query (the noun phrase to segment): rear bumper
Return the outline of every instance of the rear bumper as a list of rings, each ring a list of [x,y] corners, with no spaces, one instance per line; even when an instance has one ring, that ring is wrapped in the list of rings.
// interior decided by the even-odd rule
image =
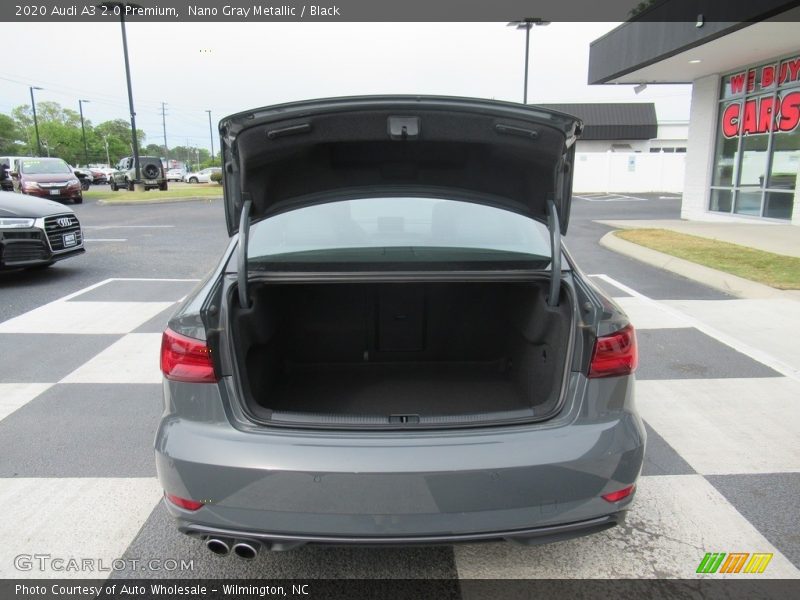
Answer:
[[[283,535],[204,526],[192,522],[174,514],[178,521],[178,528],[182,533],[202,539],[216,538],[220,539],[257,541],[264,547],[274,550],[283,550],[309,544],[318,545],[354,545],[377,546],[406,545],[448,545],[458,543],[470,543],[508,541],[529,545],[536,545],[562,541],[601,532],[624,522],[626,511],[620,511],[615,513],[579,522],[539,527],[521,530],[477,533],[458,535],[371,537],[315,536],[311,535]]]
[[[226,385],[164,383],[166,410],[156,437],[156,465],[162,488],[172,495],[205,502],[198,511],[189,511],[165,502],[181,530],[194,535],[244,536],[273,544],[329,543],[408,544],[510,539],[551,541],[598,531],[615,524],[634,496],[610,504],[600,496],[635,483],[643,461],[645,434],[641,421],[632,406],[633,377],[590,380],[577,375],[570,379],[569,401],[560,415],[547,422],[525,426],[425,432],[315,432],[242,428],[222,394]]]

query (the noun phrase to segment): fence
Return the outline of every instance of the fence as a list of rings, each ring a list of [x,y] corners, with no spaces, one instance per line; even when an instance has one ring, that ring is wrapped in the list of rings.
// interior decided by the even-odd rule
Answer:
[[[601,192],[653,192],[660,191],[680,194],[683,190],[684,170],[686,153],[637,153],[599,152],[591,153],[576,153],[573,189],[574,193]]]

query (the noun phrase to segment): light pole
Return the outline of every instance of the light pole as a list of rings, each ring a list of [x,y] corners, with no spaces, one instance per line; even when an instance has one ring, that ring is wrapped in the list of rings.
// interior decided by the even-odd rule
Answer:
[[[211,114],[211,110],[205,110],[208,114],[209,124],[209,130],[211,146],[211,159],[213,165],[215,158],[214,150],[213,133]]]
[[[36,86],[29,86],[30,91],[32,111],[35,129],[37,145],[37,149],[38,155],[42,155],[42,146],[40,138],[38,124],[34,95],[34,90],[42,90],[43,88]]]
[[[139,152],[135,119],[135,114],[132,90],[125,21],[125,15],[126,7],[129,6],[137,9],[142,7],[134,3],[116,2],[105,2],[100,5],[114,12],[118,12],[120,18],[123,48],[129,105],[131,125],[131,146],[134,160],[135,176],[135,180],[137,183],[141,180],[139,157]]]
[[[518,21],[509,22],[506,26],[513,27],[519,30],[525,30],[526,34],[525,51],[524,80],[523,103],[527,105],[529,60],[530,31],[533,26],[545,26],[550,24],[550,22],[537,17],[531,17]]]
[[[84,150],[85,165],[88,166],[88,152],[86,136],[84,123],[84,119],[82,107],[82,103],[87,103],[91,101],[79,98],[79,110],[81,122],[82,136],[83,140]]]
[[[109,150],[108,140],[107,139],[107,135],[104,135],[103,137],[107,158],[107,166],[110,167],[111,165]]]

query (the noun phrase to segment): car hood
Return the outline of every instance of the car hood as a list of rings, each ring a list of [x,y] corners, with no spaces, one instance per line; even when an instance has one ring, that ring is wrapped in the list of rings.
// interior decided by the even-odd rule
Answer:
[[[75,172],[68,172],[70,173],[46,174],[31,174],[23,173],[22,176],[23,180],[27,182],[48,183],[64,182],[76,178]]]
[[[72,213],[71,209],[57,202],[12,192],[0,192],[0,217],[5,217],[36,218],[59,214]]]
[[[365,96],[307,101],[271,106],[239,113],[222,119],[219,124],[224,170],[224,191],[228,231],[231,235],[238,231],[242,207],[250,199],[250,221],[255,221],[305,205],[355,197],[424,196],[463,200],[498,206],[546,222],[549,200],[553,200],[559,218],[561,233],[566,233],[569,218],[574,144],[582,129],[582,122],[575,117],[540,107],[478,99],[423,96]]]

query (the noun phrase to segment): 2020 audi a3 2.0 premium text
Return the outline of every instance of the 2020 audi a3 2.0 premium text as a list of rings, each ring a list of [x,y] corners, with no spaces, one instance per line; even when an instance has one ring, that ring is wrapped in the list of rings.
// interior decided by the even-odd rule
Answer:
[[[200,538],[215,553],[252,557],[262,548],[281,550],[304,544],[415,544],[508,539],[526,543],[552,541],[604,530],[619,522],[632,501],[643,458],[646,433],[634,406],[635,334],[625,314],[581,273],[561,242],[569,221],[574,148],[583,124],[572,116],[531,106],[467,98],[384,96],[317,100],[274,106],[236,114],[220,121],[226,218],[231,241],[218,266],[180,306],[164,333],[161,354],[165,407],[155,443],[157,467],[167,506],[182,532]]]

